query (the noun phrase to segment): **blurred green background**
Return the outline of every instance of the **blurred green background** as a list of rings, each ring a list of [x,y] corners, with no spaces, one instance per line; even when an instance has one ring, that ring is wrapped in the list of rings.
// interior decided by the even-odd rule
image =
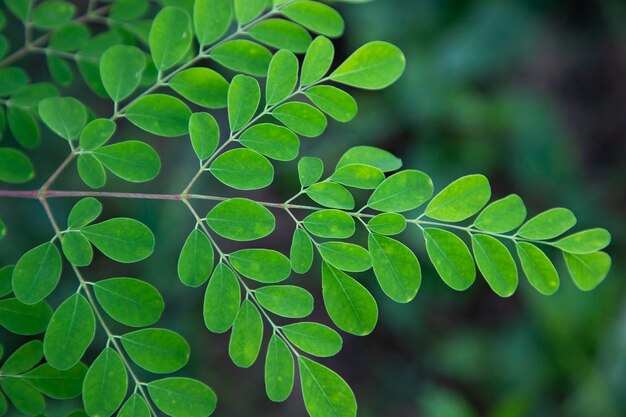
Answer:
[[[307,141],[302,154],[321,156],[330,167],[351,145],[372,144],[401,155],[406,166],[430,173],[438,190],[458,176],[480,172],[490,177],[496,198],[515,191],[524,198],[531,214],[557,205],[574,209],[581,227],[607,227],[615,238],[609,250],[615,264],[605,283],[591,293],[580,293],[567,277],[562,259],[555,262],[562,274],[561,290],[551,298],[539,295],[523,280],[518,294],[509,299],[499,299],[480,280],[466,293],[457,293],[445,286],[430,266],[417,230],[404,235],[423,263],[423,285],[416,299],[406,306],[390,302],[380,292],[371,273],[359,276],[379,300],[380,322],[374,333],[364,339],[345,335],[344,351],[325,363],[345,377],[357,394],[360,417],[516,417],[520,416],[617,417],[626,415],[626,296],[624,255],[626,247],[626,3],[616,0],[543,1],[535,0],[470,1],[466,0],[381,0],[367,4],[339,6],[347,22],[346,35],[337,42],[340,58],[369,40],[380,39],[396,43],[406,53],[408,64],[404,77],[387,91],[357,94],[361,112],[350,125],[332,124],[324,137]],[[201,316],[202,290],[185,289],[176,278],[176,256],[194,222],[180,203],[105,200],[105,216],[124,215],[138,218],[152,227],[158,237],[155,255],[137,265],[116,265],[98,257],[87,277],[92,280],[115,276],[135,276],[155,284],[165,296],[167,307],[161,325],[185,334],[192,347],[192,362],[181,373],[198,377],[216,389],[219,399],[217,416],[306,416],[298,389],[285,404],[273,404],[264,396],[262,360],[249,370],[236,369],[227,356],[227,335],[212,335],[203,328]],[[0,242],[0,264],[14,263],[20,253],[49,238],[51,230],[36,201],[0,201],[0,214],[11,230],[10,237]],[[190,146],[183,140],[155,139],[150,141],[161,153],[165,169],[156,181],[141,187],[111,181],[107,189],[178,193],[198,167]],[[295,192],[294,163],[277,166],[277,179],[272,189],[251,194],[267,201],[283,201]],[[37,153],[40,183],[60,163],[68,149],[51,137]],[[63,92],[84,99],[101,115],[111,114],[109,103],[92,99],[78,80]],[[286,218],[281,229],[258,244],[285,250],[293,227]],[[321,300],[319,272],[291,279],[309,289]],[[34,79],[47,79],[42,57],[26,59]],[[63,288],[54,293],[57,302],[77,287],[66,269]],[[73,167],[56,188],[81,189]],[[9,352],[23,340],[0,331],[0,339]],[[125,139],[146,138],[137,129],[127,125],[119,136]],[[52,201],[59,218],[67,214],[71,201]],[[197,189],[210,195],[218,185],[206,178]],[[67,403],[51,404],[53,417],[69,408]],[[320,302],[313,318],[329,322]],[[197,205],[203,214],[211,205]]]

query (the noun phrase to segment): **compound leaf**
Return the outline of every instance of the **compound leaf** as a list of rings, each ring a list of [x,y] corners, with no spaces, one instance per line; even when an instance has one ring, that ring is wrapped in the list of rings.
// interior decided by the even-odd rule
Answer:
[[[43,346],[46,359],[50,365],[59,370],[65,370],[69,369],[78,363],[93,340],[95,333],[95,317],[92,309],[87,300],[81,294],[74,294],[63,302],[53,314],[44,337]]]

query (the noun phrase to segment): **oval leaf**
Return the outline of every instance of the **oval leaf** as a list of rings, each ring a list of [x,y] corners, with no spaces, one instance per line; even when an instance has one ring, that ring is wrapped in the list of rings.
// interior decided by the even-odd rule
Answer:
[[[165,374],[174,372],[180,369],[186,365],[189,359],[189,346],[183,337],[174,332],[164,329],[144,329],[122,335],[120,339],[128,356],[140,367],[150,372],[160,374]]]
[[[241,198],[235,198],[219,203],[208,213],[206,218],[208,226],[215,232],[221,236],[236,241],[250,241],[262,238],[272,233],[275,227],[275,220],[274,216],[268,209],[253,201]]]
[[[56,287],[60,279],[62,267],[61,257],[58,249],[54,243],[49,242],[38,246],[25,253],[18,261],[13,272],[13,290],[16,297],[23,303],[32,305],[41,301],[47,297]]]
[[[164,302],[162,296],[155,287],[141,280],[130,278],[111,278],[94,283],[95,296],[105,312],[113,319],[125,325],[133,327],[140,327],[152,325],[159,320],[164,309]]]
[[[82,232],[87,239],[103,253],[108,257],[120,263],[128,263],[137,262],[146,258],[151,255],[154,249],[154,236],[149,228],[142,223],[136,220],[127,218],[116,218],[82,228]]]

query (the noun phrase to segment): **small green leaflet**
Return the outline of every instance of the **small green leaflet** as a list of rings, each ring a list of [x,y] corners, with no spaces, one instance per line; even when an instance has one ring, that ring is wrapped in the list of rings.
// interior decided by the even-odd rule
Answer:
[[[463,291],[470,287],[474,282],[476,277],[476,270],[473,258],[466,244],[459,237],[452,233],[444,230],[433,228],[425,228],[424,233],[428,255],[433,265],[444,282],[451,288],[458,291]]]
[[[165,329],[144,329],[122,335],[120,339],[128,356],[140,367],[150,372],[160,374],[165,374],[174,372],[180,369],[186,365],[189,359],[190,348],[185,339],[176,333]]]
[[[87,113],[83,104],[74,98],[70,97],[53,97],[44,99],[39,103],[38,110],[40,116],[46,125],[56,134],[67,140],[71,140],[77,138],[81,132],[87,121]]]
[[[245,24],[251,21],[260,15],[267,5],[267,1],[263,0],[234,0],[234,9],[236,18],[240,25]]]
[[[578,288],[584,291],[591,291],[604,281],[611,267],[612,262],[610,256],[604,252],[598,252],[594,253],[581,255],[566,253],[564,255],[568,270],[574,282]]]
[[[194,3],[193,15],[195,32],[197,39],[202,46],[206,46],[219,39],[227,30],[230,25],[233,15],[233,2],[229,0],[196,0]]]
[[[128,383],[128,378],[127,371],[122,360],[117,352],[111,348],[107,347],[100,354],[91,365],[85,377],[83,385],[83,400],[85,412],[90,416],[95,416],[110,417],[120,407],[126,395]]]
[[[576,224],[577,220],[573,213],[569,210],[564,208],[554,208],[537,215],[529,220],[521,227],[517,233],[520,237],[533,240],[543,240],[555,238],[561,235],[570,229]]]
[[[384,292],[393,300],[400,303],[406,303],[411,301],[416,295],[421,284],[421,269],[417,258],[410,249],[400,242],[385,236],[370,234],[368,240],[368,247],[373,260],[373,269],[380,285]]]
[[[525,274],[533,287],[542,294],[547,295],[552,295],[559,289],[559,278],[558,273],[549,258],[537,247],[531,243],[523,242],[517,242],[516,247],[518,256]]]
[[[115,175],[129,182],[139,183],[149,181],[155,178],[159,173],[161,166],[160,158],[155,150],[149,145],[140,141],[127,141],[101,147],[93,151],[92,155],[105,167]]]
[[[274,286],[265,286],[255,290],[255,297],[261,306],[271,312],[280,316],[288,318],[301,318],[306,317],[312,313],[314,301],[313,296],[306,290],[297,286],[279,285]]]
[[[132,278],[112,278],[101,280],[93,284],[96,299],[106,313],[115,320],[125,325],[132,327],[140,327],[152,325],[159,320],[164,309],[164,302],[162,296],[155,287],[143,281]]]
[[[214,160],[210,167],[210,171],[219,181],[232,188],[240,190],[254,190],[264,188],[268,186],[273,182],[274,176],[274,166],[263,156],[254,150],[238,148],[230,150],[222,154]]]
[[[168,378],[150,382],[147,386],[150,396],[157,407],[166,414],[173,417],[207,417],[213,413],[215,409],[217,401],[216,395],[209,387],[198,381],[186,378]]]
[[[81,267],[87,266],[91,264],[93,257],[93,249],[90,243],[83,235],[78,232],[73,232],[71,231],[64,234],[62,238],[62,247],[63,253],[67,260],[73,265]]]
[[[243,249],[227,255],[233,267],[244,276],[259,282],[266,283],[275,283],[280,282],[288,278],[291,272],[291,265],[288,258],[279,252],[267,249]]]
[[[491,236],[478,234],[472,236],[472,243],[474,255],[479,269],[487,282],[494,292],[502,297],[509,297],[514,293],[518,285],[518,274],[516,265],[514,260],[507,248],[499,241]]]
[[[356,100],[348,93],[333,86],[328,86],[323,85],[313,87],[307,90],[305,94],[318,108],[339,122],[346,123],[352,120],[356,115],[358,111],[358,106]]]
[[[108,119],[95,119],[87,124],[81,133],[79,141],[81,149],[88,151],[96,149],[105,144],[113,135],[116,129],[116,123]]]
[[[381,149],[369,146],[356,146],[344,153],[337,164],[335,169],[338,170],[346,165],[355,164],[360,164],[369,165],[377,168],[384,172],[390,172],[398,170],[402,167],[402,161],[389,152]]]
[[[34,167],[28,157],[16,149],[6,148],[0,148],[0,181],[13,184],[18,184],[27,182],[33,179],[35,175]]]
[[[229,267],[220,262],[215,269],[211,277],[205,293],[204,300],[203,314],[205,326],[211,331],[215,333],[224,333],[230,329],[234,322],[237,316],[241,302],[241,290],[240,285],[235,274]]]
[[[21,346],[8,357],[0,368],[0,372],[6,375],[20,375],[34,368],[43,358],[43,347],[41,341],[37,340],[28,342]]]
[[[192,40],[192,31],[189,16],[184,10],[176,7],[165,7],[156,16],[152,24],[149,36],[149,42],[151,54],[157,70],[162,71],[171,67],[180,61],[191,46]]]
[[[320,158],[312,157],[304,157],[299,160],[298,164],[298,168],[299,178],[302,187],[306,187],[310,186],[318,181],[321,177],[323,173],[324,166],[323,162]]]
[[[368,165],[360,164],[351,164],[342,167],[335,172],[331,178],[335,182],[339,183],[346,186],[363,189],[375,189],[385,180],[385,176],[383,172],[377,168]]]
[[[296,86],[298,78],[299,62],[294,54],[285,50],[279,50],[273,57],[270,63],[266,86],[266,103],[271,106],[281,102],[287,98],[294,90]]]
[[[292,2],[284,7],[281,12],[290,19],[302,25],[312,31],[332,38],[341,36],[344,30],[345,25],[343,19],[339,13],[329,6],[318,2],[306,1],[300,1],[296,2]]]
[[[240,39],[223,43],[213,49],[210,54],[210,57],[222,65],[234,71],[249,74],[255,76],[264,77],[267,73],[270,62],[272,58],[272,53],[266,48],[254,42],[248,40]]]
[[[506,233],[520,226],[526,218],[527,213],[526,208],[522,200],[519,196],[513,194],[496,201],[487,206],[477,218],[474,224],[478,229],[492,233]]]
[[[306,51],[312,39],[308,31],[299,25],[289,21],[281,19],[267,19],[257,23],[248,30],[249,35],[254,39],[269,46],[279,49],[286,52],[289,51],[301,53]]]
[[[343,211],[330,209],[317,211],[304,218],[303,223],[309,232],[318,237],[343,239],[351,237],[355,232],[356,228],[354,218]]]
[[[42,333],[46,330],[49,321],[52,315],[52,309],[44,302],[42,302],[31,305],[24,304],[14,298],[0,300],[0,325],[4,327],[12,333],[20,335],[34,335]]]
[[[265,366],[265,378],[266,392],[269,399],[275,402],[281,402],[286,400],[290,395],[293,389],[295,368],[293,355],[284,341],[278,335],[273,334],[268,345]]]
[[[100,71],[103,85],[109,96],[113,101],[118,102],[129,96],[136,88],[140,82],[141,76],[146,65],[146,59],[143,52],[137,47],[125,45],[117,45],[108,49],[102,56],[100,63]]]
[[[322,113],[314,107],[308,104],[300,102],[289,102],[280,105],[273,110],[271,115],[296,133],[306,137],[318,137],[324,132],[327,126],[327,120],[323,113]]]
[[[262,238],[272,233],[275,227],[275,219],[273,214],[265,207],[251,200],[240,198],[234,198],[217,204],[206,216],[206,220],[209,227],[220,236],[237,241],[249,241]]]
[[[227,80],[220,74],[215,71],[208,68],[189,68],[175,75],[168,83],[171,88],[185,98],[194,103],[207,108],[214,109],[226,107],[229,84]]]
[[[263,333],[263,321],[258,310],[250,300],[245,300],[241,307],[234,323],[229,345],[229,354],[234,364],[239,367],[247,368],[253,365],[258,356],[262,341]]]
[[[76,13],[77,7],[72,3],[61,0],[44,1],[36,6],[35,6],[31,13],[30,18],[33,26],[39,29],[52,29],[60,26],[70,21]]]
[[[297,228],[294,233],[290,250],[290,258],[293,271],[299,274],[303,274],[309,271],[312,266],[314,253],[313,243],[307,232],[299,228]]]
[[[352,210],[355,206],[355,200],[351,193],[344,186],[330,182],[321,182],[312,185],[306,190],[306,194],[314,201],[322,206],[332,208],[347,210]]]
[[[48,364],[43,364],[23,375],[25,380],[47,396],[54,399],[69,399],[77,397],[81,394],[83,381],[87,371],[87,368],[81,362],[69,369],[62,371],[54,368]]]
[[[405,217],[396,213],[382,213],[372,218],[368,223],[368,227],[372,232],[384,235],[395,235],[401,233],[406,229],[407,223]]]
[[[491,190],[487,178],[481,175],[470,175],[461,178],[453,182],[435,196],[431,201],[426,208],[425,214],[429,217],[437,220],[449,222],[458,222],[466,219],[472,216],[482,209],[489,200],[491,196]]]
[[[191,111],[185,103],[174,97],[163,94],[151,94],[140,98],[129,105],[124,114],[128,120],[140,128],[148,132],[159,136],[170,137],[175,137],[184,135],[188,133],[189,118],[191,117]]]
[[[596,252],[603,249],[610,244],[611,236],[607,230],[601,228],[597,228],[579,232],[561,239],[555,243],[555,246],[565,252],[575,254],[588,254]]]
[[[334,47],[332,42],[328,39],[322,36],[319,36],[312,41],[308,48],[303,62],[300,79],[301,85],[306,86],[319,81],[327,73],[331,66],[334,56]]]
[[[355,244],[342,242],[324,242],[318,246],[319,251],[324,261],[338,269],[350,272],[362,272],[372,268],[372,258],[367,250]]]
[[[341,349],[343,345],[343,340],[337,332],[330,328],[319,323],[307,322],[301,322],[292,324],[282,327],[283,332],[289,341],[304,352],[319,357],[328,357],[336,355]]]
[[[230,128],[232,132],[238,131],[249,123],[252,119],[260,103],[260,88],[258,83],[255,78],[239,74],[234,77],[230,85],[228,92],[228,112]]]
[[[214,259],[214,252],[213,247],[208,237],[200,229],[194,229],[188,237],[181,251],[178,262],[178,275],[182,283],[191,287],[197,287],[203,284],[209,277],[213,269]]]
[[[192,145],[194,151],[200,160],[204,160],[211,156],[215,151],[219,143],[219,127],[214,117],[208,113],[193,113],[189,120],[189,132]]]
[[[17,410],[26,415],[35,416],[43,412],[45,407],[45,401],[40,392],[25,380],[20,378],[3,378],[0,382],[0,386],[6,395]]]
[[[397,173],[389,177],[380,184],[372,194],[367,204],[371,208],[379,211],[390,212],[403,212],[412,210],[420,206],[432,197],[433,189],[432,179],[421,171],[413,170],[405,170]],[[347,165],[342,168],[346,168],[352,165]]]
[[[255,125],[248,129],[240,136],[239,141],[241,144],[262,154],[270,158],[281,161],[289,161],[294,159],[298,156],[300,145],[300,141],[297,135],[287,128],[273,124],[267,123],[263,123]]]
[[[18,261],[13,272],[13,290],[17,299],[26,304],[35,304],[45,299],[56,287],[60,279],[62,266],[61,256],[57,247],[54,243],[49,242],[38,246],[25,253]]]
[[[83,182],[90,187],[95,189],[103,187],[106,182],[106,173],[103,166],[96,158],[89,154],[82,154],[78,156],[77,166],[79,175]]]
[[[146,258],[151,255],[154,249],[154,236],[149,228],[142,223],[136,220],[127,218],[115,218],[96,224],[88,226],[82,229],[83,235],[95,246],[103,253],[110,258],[121,263],[128,263],[137,262]]]
[[[151,417],[151,413],[149,408],[142,396],[135,392],[125,403],[118,413],[116,417]]]
[[[62,303],[53,314],[44,338],[43,344],[45,357],[49,364],[59,370],[67,370],[78,363],[93,340],[95,333],[95,317],[92,308],[84,297],[79,294],[74,294]]]
[[[306,408],[311,417],[356,417],[357,413],[357,403],[353,392],[344,380],[337,374],[331,370],[311,360],[301,356],[298,358],[301,380],[302,391]]]
[[[348,333],[360,336],[364,336],[372,332],[376,325],[378,318],[378,308],[376,302],[368,290],[355,280],[346,274],[324,262],[322,268],[322,284],[324,304],[333,323],[340,329]]]
[[[102,211],[102,204],[96,199],[92,197],[87,197],[78,201],[72,208],[68,217],[68,228],[75,229],[81,228],[89,224],[98,218]]]
[[[406,64],[405,57],[401,50],[395,46],[387,42],[375,41],[367,44],[361,47],[356,51],[330,75],[330,79],[334,81],[355,87],[373,90],[381,89],[387,87],[396,81],[403,74]]]

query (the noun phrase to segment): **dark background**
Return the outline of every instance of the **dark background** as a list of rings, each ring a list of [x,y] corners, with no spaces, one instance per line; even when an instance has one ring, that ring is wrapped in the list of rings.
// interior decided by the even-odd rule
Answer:
[[[379,300],[380,322],[372,335],[362,338],[344,335],[345,348],[336,358],[322,361],[345,377],[357,395],[360,417],[515,417],[520,416],[616,417],[626,415],[626,307],[624,272],[626,194],[624,184],[626,172],[626,5],[618,0],[552,1],[381,0],[368,4],[339,6],[347,22],[346,36],[337,43],[340,58],[369,40],[381,39],[395,43],[407,54],[407,71],[399,82],[384,92],[355,92],[361,112],[349,126],[332,123],[324,137],[304,141],[303,155],[318,155],[331,167],[343,152],[356,144],[371,144],[390,150],[403,158],[406,167],[423,170],[433,177],[437,190],[461,175],[480,172],[490,177],[496,198],[515,191],[525,199],[530,215],[557,205],[574,209],[581,228],[600,226],[610,229],[615,239],[609,250],[615,264],[606,282],[590,294],[575,290],[559,257],[555,263],[562,276],[561,290],[551,298],[538,295],[522,277],[520,289],[510,300],[495,296],[480,279],[469,291],[460,294],[446,287],[430,267],[417,229],[403,235],[422,261],[423,285],[416,299],[406,306],[390,302],[380,292],[371,273],[359,276]],[[201,316],[202,289],[185,289],[176,278],[176,256],[194,223],[181,203],[104,200],[105,216],[122,215],[138,218],[151,226],[157,237],[156,253],[147,261],[132,265],[116,265],[99,256],[85,275],[91,280],[115,276],[135,276],[155,284],[165,296],[167,308],[160,325],[181,332],[192,345],[192,361],[180,374],[198,377],[213,387],[220,398],[216,416],[305,416],[298,389],[285,404],[273,404],[264,396],[262,359],[249,370],[236,369],[227,356],[228,335],[212,335],[203,327]],[[9,237],[0,242],[0,264],[14,263],[20,253],[49,238],[52,232],[37,202],[0,200],[0,214],[10,229]],[[138,187],[111,180],[107,190],[179,193],[198,166],[187,139],[148,139],[161,152],[164,168],[157,180]],[[50,136],[33,156],[39,163],[38,186],[64,158],[67,149],[61,140]],[[251,194],[267,201],[283,201],[295,192],[294,163],[277,165],[277,179],[271,190]],[[319,302],[313,318],[328,322],[321,303],[319,271],[291,280],[312,290]],[[258,244],[285,250],[293,227],[286,218],[277,216],[283,227]],[[101,117],[111,115],[109,103],[92,99],[78,80],[63,92],[87,100]],[[64,270],[63,287],[54,293],[53,304],[61,300],[77,287],[68,267]],[[59,182],[56,189],[82,189],[72,166]],[[28,58],[32,78],[46,79],[42,58]],[[206,175],[195,190],[208,194],[225,193]],[[120,139],[146,139],[146,135],[128,125],[116,136]],[[67,216],[71,201],[52,201],[57,217]],[[22,340],[0,331],[1,342],[11,351]],[[51,416],[61,415],[68,403],[51,403]],[[211,205],[196,205],[203,215]]]

